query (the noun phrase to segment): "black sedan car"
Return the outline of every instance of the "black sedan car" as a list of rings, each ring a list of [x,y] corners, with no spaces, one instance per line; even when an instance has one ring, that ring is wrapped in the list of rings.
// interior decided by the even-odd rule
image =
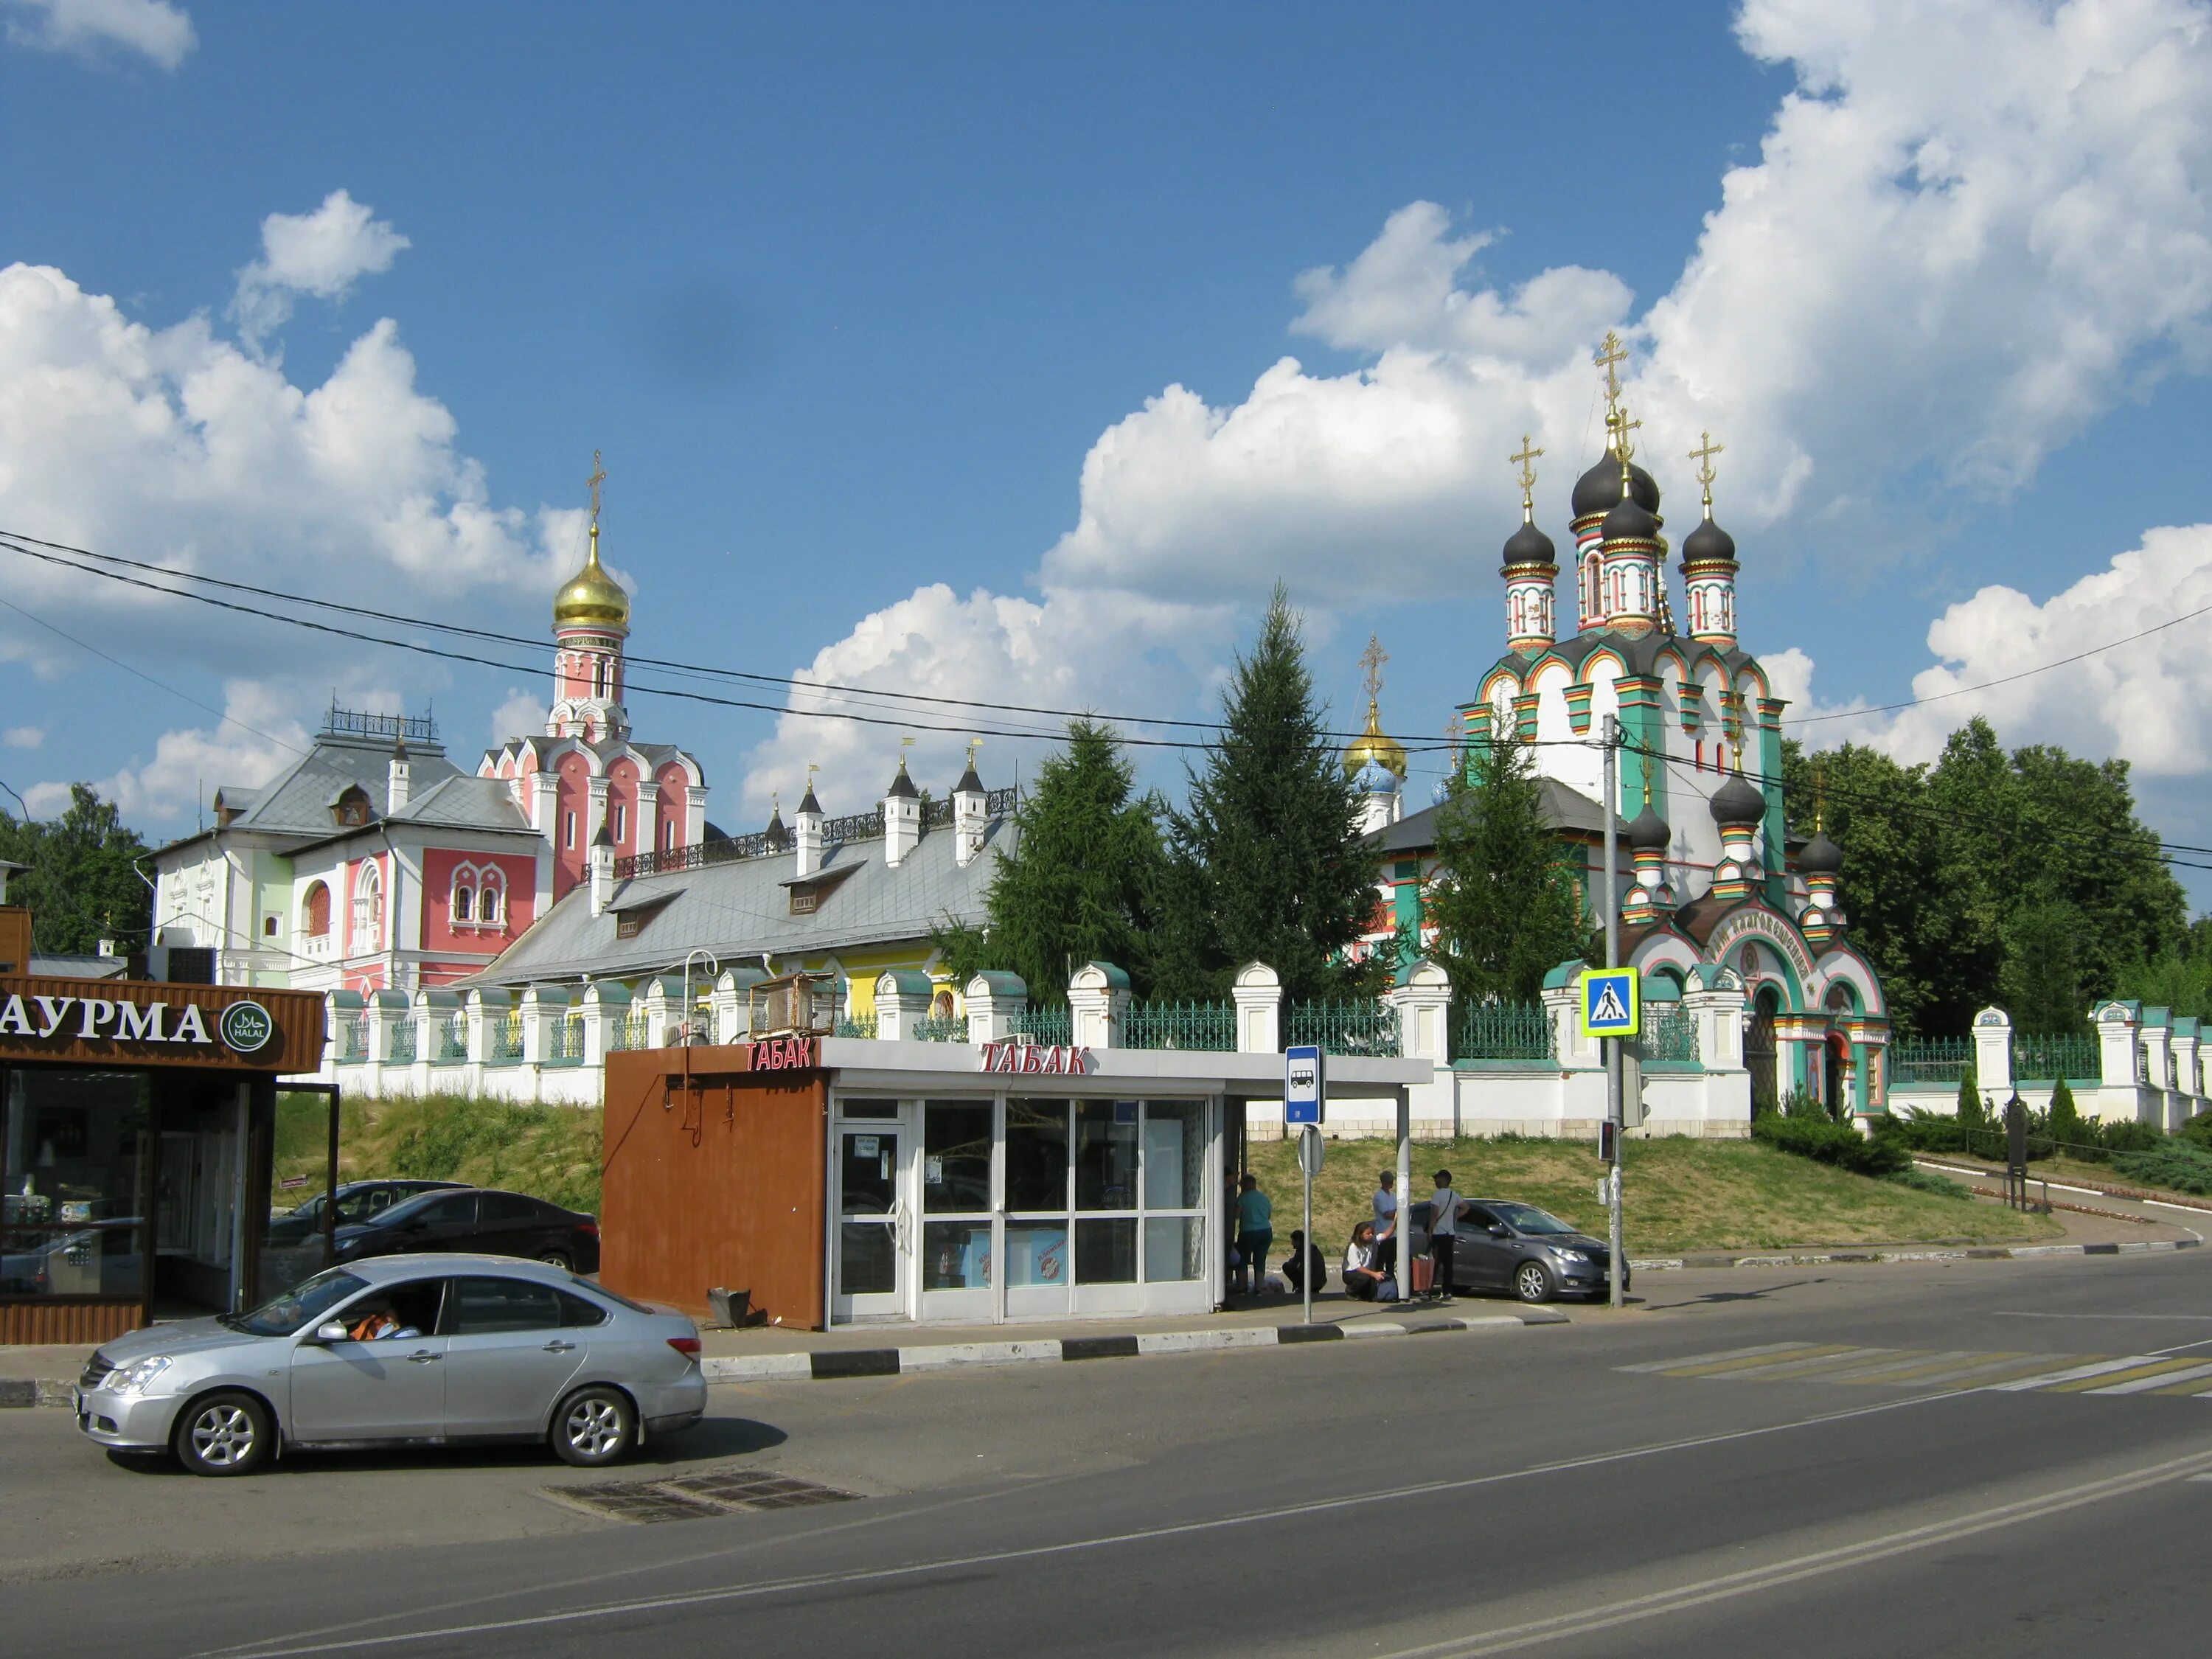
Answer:
[[[386,1209],[426,1192],[462,1189],[467,1183],[444,1180],[380,1178],[356,1181],[340,1185],[336,1191],[336,1224],[339,1227],[370,1221]],[[270,1246],[291,1246],[319,1237],[323,1225],[323,1212],[330,1195],[319,1193],[270,1223],[265,1241]]]
[[[1537,1207],[1510,1200],[1468,1200],[1455,1229],[1453,1291],[1504,1291],[1529,1304],[1547,1303],[1561,1295],[1607,1295],[1611,1253],[1607,1243]],[[1426,1251],[1431,1206],[1424,1201],[1410,1206],[1415,1251]],[[1624,1264],[1623,1288],[1627,1289],[1628,1275]]]
[[[339,1227],[335,1237],[336,1260],[341,1263],[368,1257],[406,1254],[458,1252],[532,1259],[584,1274],[596,1273],[599,1267],[600,1237],[595,1218],[529,1195],[495,1190],[465,1189],[422,1194],[391,1207],[366,1222]]]

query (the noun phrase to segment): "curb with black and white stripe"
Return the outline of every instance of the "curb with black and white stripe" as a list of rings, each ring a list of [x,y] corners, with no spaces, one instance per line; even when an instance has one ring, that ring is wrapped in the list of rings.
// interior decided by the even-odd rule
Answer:
[[[1829,1263],[1911,1262],[1971,1260],[2036,1259],[2066,1255],[2112,1255],[2172,1251],[2199,1248],[2202,1239],[2010,1247],[1769,1253],[1711,1258],[1658,1258],[1631,1261],[1632,1268],[1638,1272],[1714,1267],[1783,1267]]]
[[[1569,1322],[1565,1315],[1549,1309],[1529,1309],[1511,1313],[1341,1324],[1284,1325],[861,1349],[845,1348],[702,1359],[701,1367],[710,1382],[817,1380],[934,1373],[966,1369],[1279,1346],[1306,1343],[1446,1333],[1513,1329]]]

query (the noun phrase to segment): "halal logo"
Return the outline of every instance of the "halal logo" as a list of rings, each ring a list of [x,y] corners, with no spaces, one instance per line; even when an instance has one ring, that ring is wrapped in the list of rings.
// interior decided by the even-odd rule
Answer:
[[[275,1036],[275,1024],[269,1012],[259,1003],[248,1000],[232,1003],[224,1008],[218,1021],[218,1032],[224,1044],[240,1054],[253,1054],[266,1046]]]

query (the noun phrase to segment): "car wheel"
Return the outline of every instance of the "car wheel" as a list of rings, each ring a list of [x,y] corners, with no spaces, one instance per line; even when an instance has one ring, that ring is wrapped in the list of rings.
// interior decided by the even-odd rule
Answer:
[[[1556,1285],[1551,1271],[1540,1262],[1528,1260],[1517,1266],[1514,1277],[1514,1287],[1519,1300],[1530,1304],[1549,1303],[1555,1296]]]
[[[568,1253],[556,1249],[541,1252],[536,1258],[541,1263],[566,1270],[573,1270],[573,1263]]]
[[[635,1409],[626,1394],[606,1385],[593,1385],[575,1391],[564,1401],[556,1413],[550,1438],[554,1451],[563,1462],[577,1467],[595,1468],[612,1463],[625,1455],[635,1442],[636,1423]]]
[[[273,1427],[267,1408],[252,1395],[234,1390],[212,1394],[193,1402],[179,1418],[173,1436],[173,1448],[187,1471],[206,1476],[233,1476],[250,1474],[268,1458]]]

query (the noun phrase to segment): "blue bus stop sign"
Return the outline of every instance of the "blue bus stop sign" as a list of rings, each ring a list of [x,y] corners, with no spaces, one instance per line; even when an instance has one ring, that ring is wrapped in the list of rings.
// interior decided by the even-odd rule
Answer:
[[[1293,1125],[1323,1123],[1325,1109],[1325,1084],[1322,1050],[1315,1045],[1289,1047],[1285,1051],[1285,1123]]]

